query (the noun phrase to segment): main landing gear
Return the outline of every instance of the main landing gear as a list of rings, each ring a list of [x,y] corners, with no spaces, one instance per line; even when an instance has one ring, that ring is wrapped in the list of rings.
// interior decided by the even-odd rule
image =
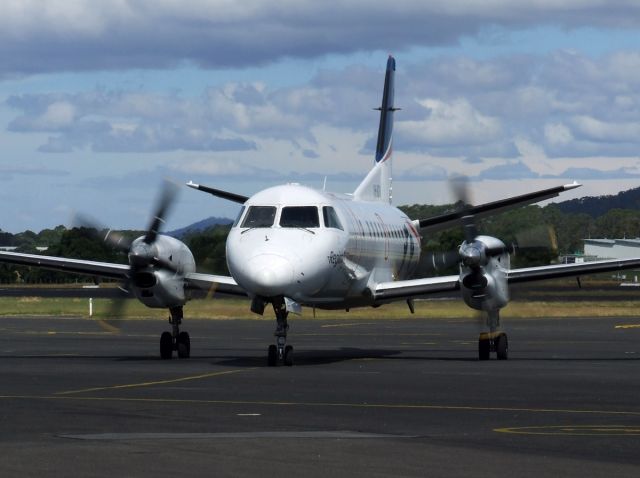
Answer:
[[[289,326],[287,322],[288,310],[287,312],[284,300],[282,299],[273,302],[273,306],[277,321],[277,326],[274,335],[276,338],[276,344],[271,344],[268,349],[267,365],[271,367],[276,366],[280,363],[289,366],[293,366],[293,347],[286,344],[287,333]]]
[[[172,326],[172,332],[166,331],[162,333],[160,341],[160,354],[162,359],[166,360],[172,358],[173,352],[176,349],[178,358],[189,358],[190,354],[190,338],[188,333],[184,331],[180,332],[179,327],[182,321],[183,315],[183,308],[181,307],[175,307],[170,309],[170,317],[169,322]]]
[[[478,345],[479,359],[480,361],[489,360],[491,352],[495,352],[498,360],[508,360],[508,341],[507,334],[501,331],[498,331],[499,325],[499,310],[493,310],[488,312],[487,319],[487,325],[491,331],[488,332],[480,333]]]

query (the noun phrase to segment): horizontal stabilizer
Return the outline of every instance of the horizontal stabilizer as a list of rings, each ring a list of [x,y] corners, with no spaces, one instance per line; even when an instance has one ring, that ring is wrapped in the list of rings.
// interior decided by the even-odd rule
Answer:
[[[189,187],[211,194],[215,196],[223,198],[237,203],[244,204],[249,198],[245,196],[230,192],[212,188],[194,183],[191,181],[185,184]]]

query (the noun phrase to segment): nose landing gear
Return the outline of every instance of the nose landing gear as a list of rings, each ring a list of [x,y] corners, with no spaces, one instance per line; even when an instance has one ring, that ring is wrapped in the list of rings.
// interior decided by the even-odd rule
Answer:
[[[280,363],[289,366],[293,366],[293,347],[286,344],[287,337],[287,333],[289,326],[287,321],[288,313],[283,299],[272,302],[277,321],[277,326],[274,335],[276,338],[276,344],[271,344],[268,349],[267,365],[271,367],[276,366]]]

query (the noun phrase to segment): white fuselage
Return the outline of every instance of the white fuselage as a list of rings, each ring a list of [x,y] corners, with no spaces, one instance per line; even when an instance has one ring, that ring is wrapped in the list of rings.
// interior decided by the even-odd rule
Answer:
[[[256,194],[247,201],[229,235],[226,248],[228,266],[232,276],[251,296],[263,298],[286,297],[301,304],[324,308],[345,308],[374,304],[369,291],[375,283],[406,279],[414,270],[420,256],[420,235],[409,218],[400,210],[383,202],[353,200],[351,196],[324,192],[294,184],[268,188]]]

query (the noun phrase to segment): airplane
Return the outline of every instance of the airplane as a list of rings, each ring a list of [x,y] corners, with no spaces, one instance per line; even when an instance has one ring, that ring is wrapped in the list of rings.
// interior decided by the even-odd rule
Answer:
[[[174,194],[165,188],[146,234],[129,243],[110,233],[106,240],[128,252],[128,265],[0,251],[0,262],[40,267],[123,280],[141,302],[150,307],[169,309],[172,330],[163,332],[160,341],[161,359],[171,359],[175,350],[179,358],[188,358],[191,352],[189,333],[180,330],[184,307],[194,289],[212,290],[251,298],[251,312],[262,315],[268,305],[272,306],[276,317],[275,343],[268,345],[267,362],[268,366],[293,365],[293,347],[287,343],[290,313],[300,313],[302,306],[346,311],[358,307],[377,307],[386,303],[404,300],[413,314],[415,298],[443,292],[459,292],[467,306],[485,313],[487,331],[480,334],[478,341],[478,360],[488,360],[493,352],[500,361],[508,358],[508,336],[500,327],[500,312],[509,302],[509,285],[514,283],[613,271],[640,267],[640,258],[611,260],[510,269],[510,248],[497,238],[479,234],[475,224],[476,219],[557,196],[581,185],[573,183],[504,199],[424,219],[412,220],[392,203],[392,141],[394,106],[395,59],[389,55],[386,68],[378,132],[374,165],[352,194],[333,193],[293,183],[268,188],[249,197],[188,181],[187,186],[243,205],[226,241],[226,257],[230,276],[198,273],[192,253],[183,242],[159,233]],[[457,252],[458,274],[438,277],[412,278],[420,257],[422,236],[453,226],[463,226],[464,240]]]

